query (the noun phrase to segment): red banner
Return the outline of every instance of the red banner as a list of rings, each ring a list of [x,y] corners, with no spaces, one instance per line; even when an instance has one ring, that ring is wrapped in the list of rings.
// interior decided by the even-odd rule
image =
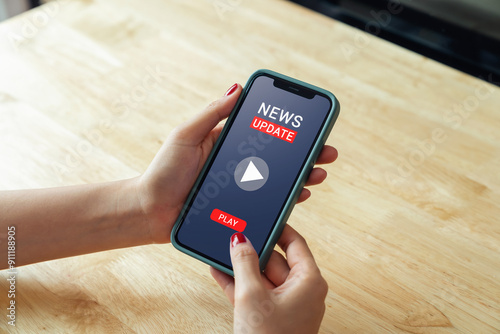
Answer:
[[[297,132],[287,128],[255,116],[251,123],[250,127],[257,130],[288,142],[293,143],[296,136]]]
[[[226,226],[239,232],[243,232],[247,224],[246,221],[243,220],[218,209],[214,209],[211,214],[210,218],[214,221]]]

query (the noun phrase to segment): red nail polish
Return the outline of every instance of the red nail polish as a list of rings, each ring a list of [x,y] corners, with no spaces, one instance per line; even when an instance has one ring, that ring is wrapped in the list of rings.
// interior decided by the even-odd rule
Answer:
[[[239,85],[235,83],[235,84],[230,87],[225,94],[225,96],[228,96],[235,92],[238,86]]]
[[[231,238],[231,247],[234,247],[240,243],[244,243],[246,242],[246,238],[243,234],[238,232],[239,233],[234,233]]]

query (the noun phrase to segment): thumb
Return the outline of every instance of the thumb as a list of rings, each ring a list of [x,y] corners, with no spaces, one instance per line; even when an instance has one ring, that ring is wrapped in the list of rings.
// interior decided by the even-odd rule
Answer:
[[[258,256],[250,241],[241,233],[235,233],[231,238],[230,254],[233,267],[235,282],[235,300],[237,296],[249,290],[253,291],[264,288],[262,282]]]
[[[242,88],[239,84],[235,84],[229,88],[229,89],[224,96],[213,102],[201,113],[175,129],[176,137],[177,141],[187,145],[197,145],[204,140],[207,135],[219,122],[228,117],[235,105],[242,90]]]

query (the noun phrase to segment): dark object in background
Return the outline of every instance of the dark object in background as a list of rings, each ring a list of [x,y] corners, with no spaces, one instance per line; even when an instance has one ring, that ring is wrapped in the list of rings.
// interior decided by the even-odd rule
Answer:
[[[391,1],[385,0],[291,0],[297,3],[375,35],[484,80],[500,86],[500,0],[395,0]]]
[[[30,9],[40,5],[40,0],[0,0],[0,22],[11,17],[22,13]]]

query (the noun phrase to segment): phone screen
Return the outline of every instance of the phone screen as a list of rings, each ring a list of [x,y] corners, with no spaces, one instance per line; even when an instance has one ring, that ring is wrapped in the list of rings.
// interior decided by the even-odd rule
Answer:
[[[297,89],[284,80],[266,75],[260,75],[253,80],[228,131],[214,158],[190,203],[176,236],[176,242],[186,248],[228,268],[232,268],[229,253],[229,242],[231,235],[237,231],[242,232],[250,239],[258,254],[260,255],[298,176],[329,113],[332,103],[328,97],[319,93],[305,88]]]

